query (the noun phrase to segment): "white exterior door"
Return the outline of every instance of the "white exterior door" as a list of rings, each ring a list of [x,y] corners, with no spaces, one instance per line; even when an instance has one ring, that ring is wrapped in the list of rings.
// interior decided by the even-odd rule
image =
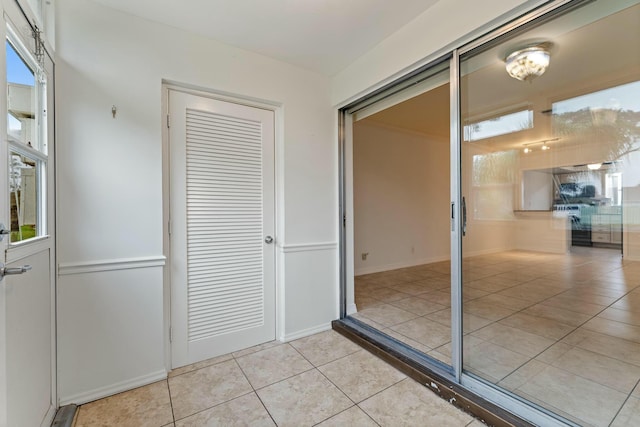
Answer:
[[[55,201],[54,196],[53,63],[45,53],[43,65],[38,64],[32,52],[34,43],[29,27],[14,2],[4,2],[4,30],[0,31],[6,38],[0,56],[5,72],[1,73],[6,95],[1,102],[3,114],[0,118],[0,131],[3,135],[0,144],[0,221],[7,231],[0,244],[1,260],[7,273],[0,282],[0,427],[50,426],[57,407],[55,376],[55,231],[54,223]]]
[[[169,102],[170,216],[171,320],[172,364],[174,368],[272,340],[275,336],[275,328],[274,115],[272,111],[171,90],[168,95]]]

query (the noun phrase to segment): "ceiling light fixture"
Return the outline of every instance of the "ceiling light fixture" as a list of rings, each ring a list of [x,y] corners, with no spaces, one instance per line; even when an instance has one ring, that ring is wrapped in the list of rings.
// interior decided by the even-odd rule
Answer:
[[[534,151],[533,147],[540,146],[541,151],[546,151],[551,149],[551,146],[546,143],[559,141],[560,139],[558,136],[557,138],[549,139],[533,142],[526,143],[521,145],[524,147],[523,152],[526,154],[530,153]]]
[[[520,50],[515,51],[508,55],[505,60],[507,73],[512,77],[521,81],[529,81],[543,74],[549,65],[550,59],[550,54],[548,50],[550,43],[542,43],[542,44],[525,48]]]
[[[587,167],[590,170],[597,170],[601,168],[602,164],[603,163],[595,163],[591,164],[588,164]]]

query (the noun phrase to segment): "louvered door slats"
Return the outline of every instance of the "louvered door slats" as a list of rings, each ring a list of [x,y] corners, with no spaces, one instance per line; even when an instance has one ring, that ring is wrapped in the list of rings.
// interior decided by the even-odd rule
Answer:
[[[264,315],[263,280],[263,188],[261,123],[193,109],[186,109],[186,169],[188,313],[188,341],[194,341],[229,333],[262,324]]]

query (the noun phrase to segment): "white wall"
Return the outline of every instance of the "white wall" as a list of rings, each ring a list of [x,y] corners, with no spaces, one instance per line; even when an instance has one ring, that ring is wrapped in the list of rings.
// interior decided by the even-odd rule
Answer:
[[[281,154],[277,163],[284,180],[279,190],[279,263],[280,339],[326,328],[337,315],[337,150],[334,115],[330,100],[330,82],[326,77],[188,33],[128,15],[82,0],[63,0],[57,3],[57,41],[58,223],[60,276],[58,283],[60,397],[63,403],[95,398],[156,379],[165,372],[166,316],[162,278],[163,230],[161,85],[163,79],[281,104],[283,112]],[[118,108],[115,120],[111,114],[112,104]],[[313,275],[306,269],[313,263]]]
[[[354,268],[357,275],[449,259],[450,254],[449,209],[449,149],[448,140],[437,140],[424,135],[387,127],[364,120],[355,123],[353,140],[354,148]],[[367,259],[362,261],[362,252],[368,253]]]
[[[493,27],[508,21],[508,14],[515,18],[514,9],[532,8],[536,4],[543,2],[535,0],[485,0],[480,2],[472,0],[440,0],[440,1],[355,61],[345,69],[333,77],[332,86],[332,101],[337,105],[353,100],[362,95],[372,88],[388,82],[421,64],[424,59],[446,47],[457,47],[464,40],[470,39],[466,36],[473,31],[489,23]]]

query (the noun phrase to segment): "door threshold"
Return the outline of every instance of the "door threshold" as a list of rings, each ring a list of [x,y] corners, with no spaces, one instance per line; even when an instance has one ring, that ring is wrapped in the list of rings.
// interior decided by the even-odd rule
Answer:
[[[430,360],[421,353],[402,344],[382,333],[354,319],[347,318],[333,321],[331,326],[334,330],[388,363],[409,377],[424,385],[439,396],[458,408],[480,420],[487,425],[499,427],[535,427],[531,423],[500,407],[463,387],[451,379],[446,365]]]
[[[51,425],[51,427],[72,427],[74,422],[75,417],[78,408],[76,404],[71,404],[60,407],[57,412]]]

